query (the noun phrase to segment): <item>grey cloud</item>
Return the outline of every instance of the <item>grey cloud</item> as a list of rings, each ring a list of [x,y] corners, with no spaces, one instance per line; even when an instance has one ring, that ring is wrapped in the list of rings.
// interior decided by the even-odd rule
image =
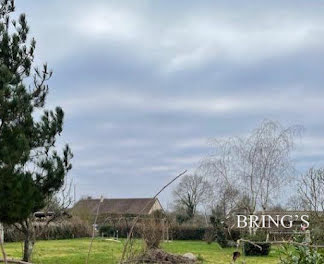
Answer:
[[[186,168],[193,172],[199,162],[211,149],[207,140],[211,138],[246,134],[265,118],[276,119],[286,125],[300,124],[306,127],[306,135],[297,144],[293,157],[299,170],[303,171],[312,164],[320,164],[324,156],[322,145],[324,127],[322,123],[323,101],[324,96],[322,66],[324,62],[323,13],[324,6],[317,1],[259,1],[249,4],[242,1],[153,1],[113,1],[94,0],[89,6],[89,1],[47,1],[36,0],[31,3],[17,0],[18,11],[25,11],[30,21],[31,31],[38,41],[37,62],[48,61],[55,73],[50,83],[49,107],[62,105],[66,113],[65,129],[61,142],[71,142],[75,154],[73,176],[77,184],[78,196],[88,194],[114,197],[149,196],[177,173]],[[162,197],[164,204],[171,199],[169,190]]]

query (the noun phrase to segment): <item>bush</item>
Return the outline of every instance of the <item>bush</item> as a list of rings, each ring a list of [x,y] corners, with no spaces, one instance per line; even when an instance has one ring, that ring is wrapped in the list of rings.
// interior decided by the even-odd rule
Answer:
[[[324,244],[324,222],[320,223],[317,224],[317,225],[313,227],[311,231],[312,237],[312,242],[315,244]]]
[[[128,234],[130,231],[131,227],[130,225],[122,224],[117,224],[115,225],[103,225],[99,227],[99,235],[110,237],[116,237],[118,233],[118,236],[120,238],[127,238]],[[133,233],[133,237],[136,238],[141,238],[140,225],[141,224],[137,224],[134,228]]]
[[[172,238],[174,240],[203,240],[206,232],[211,232],[211,228],[205,227],[201,227],[185,225],[175,225],[170,228],[170,238]]]
[[[100,226],[99,229],[99,234],[104,236],[111,237],[116,236],[116,235],[118,231],[116,228],[110,225],[103,225],[105,226]]]
[[[177,215],[176,216],[176,222],[181,225],[190,220],[190,219],[187,215],[179,214]]]
[[[222,248],[227,247],[228,247],[228,240],[226,236],[224,222],[222,222],[220,218],[214,216],[210,216],[210,221],[213,227],[213,229],[211,233],[211,235],[209,235],[209,240],[206,242],[210,243],[214,240],[212,239],[216,239],[217,242]]]
[[[308,264],[324,264],[324,258],[322,254],[321,256],[321,251],[316,249],[309,246],[294,245],[293,247],[289,245],[284,245],[283,247],[282,245],[280,260],[279,264],[293,264],[297,263]],[[307,235],[306,230],[305,234],[295,234],[293,238],[293,241],[297,243],[307,243]]]
[[[266,233],[262,232],[259,232],[254,235],[251,235],[244,238],[254,243],[244,242],[243,247],[243,251],[246,256],[265,256],[269,255],[271,248],[271,243],[265,243],[266,239]]]
[[[242,236],[241,232],[239,230],[231,229],[231,231],[230,229],[228,233],[227,231],[227,239],[230,240],[235,241],[235,242],[241,238]]]
[[[290,246],[286,245],[285,245],[280,253],[284,256],[280,256],[280,260],[279,264],[293,264],[297,263],[308,264],[324,264],[324,259],[319,252],[315,249],[305,246],[296,246],[294,251]]]
[[[141,223],[141,236],[143,239],[145,243],[147,249],[149,249],[158,248],[160,243],[163,239],[163,224],[161,220],[161,218],[157,217],[151,219],[147,219],[145,222]]]
[[[255,245],[252,244],[247,242],[244,242],[243,249],[244,254],[247,256],[268,256],[271,249],[271,244],[269,243],[261,243],[253,242]],[[261,249],[259,248],[260,246],[261,248]],[[258,246],[255,246],[256,245]]]
[[[79,238],[86,237],[90,237],[92,232],[92,228],[87,224],[86,224],[80,220],[76,219],[72,219],[72,220],[60,222],[61,223],[50,223],[48,227],[41,233],[43,227],[43,223],[35,223],[34,225],[41,235],[36,238],[41,240],[64,239]],[[23,241],[24,238],[22,233],[12,226],[6,227],[5,228],[5,242],[12,242]]]

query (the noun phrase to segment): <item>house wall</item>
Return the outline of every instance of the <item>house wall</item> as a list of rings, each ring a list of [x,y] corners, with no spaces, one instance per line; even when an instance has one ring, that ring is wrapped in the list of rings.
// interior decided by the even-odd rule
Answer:
[[[149,212],[149,214],[153,213],[154,211],[161,210],[163,211],[163,209],[159,201],[157,200],[156,200],[151,209]]]

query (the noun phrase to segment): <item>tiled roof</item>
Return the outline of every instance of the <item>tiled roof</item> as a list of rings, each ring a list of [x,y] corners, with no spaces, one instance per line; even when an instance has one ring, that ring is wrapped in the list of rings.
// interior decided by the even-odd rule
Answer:
[[[152,207],[157,199],[149,198],[124,198],[122,199],[104,199],[100,207],[99,214],[121,214],[119,215],[132,214],[136,215],[141,214],[149,214]],[[101,199],[83,199],[76,203],[74,207],[75,210],[82,209],[84,208],[88,210],[93,214],[96,214],[97,209]]]

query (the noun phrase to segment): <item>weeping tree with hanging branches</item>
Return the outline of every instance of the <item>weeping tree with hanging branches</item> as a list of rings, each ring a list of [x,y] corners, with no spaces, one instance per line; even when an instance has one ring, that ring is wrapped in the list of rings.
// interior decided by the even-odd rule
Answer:
[[[202,164],[201,168],[211,180],[215,182],[215,186],[219,189],[216,193],[221,193],[227,189],[231,191],[228,196],[229,200],[232,205],[229,209],[239,209],[246,211],[248,215],[254,214],[258,210],[267,211],[280,190],[291,178],[294,173],[294,168],[291,155],[295,145],[295,139],[301,135],[303,129],[299,126],[284,127],[278,122],[266,120],[250,134],[246,136],[215,140],[215,153],[204,160]]]
[[[17,20],[10,19],[15,9],[14,0],[2,0],[0,4],[0,222],[10,225],[14,223],[23,233],[25,239],[23,261],[29,261],[31,256],[34,242],[33,233],[33,226],[31,221],[33,213],[44,208],[47,200],[62,188],[66,176],[71,167],[72,152],[67,144],[60,153],[56,149],[56,142],[63,129],[64,112],[59,106],[53,111],[45,110],[45,103],[49,88],[46,82],[53,76],[45,63],[41,69],[34,67],[34,52],[36,43],[34,39],[28,38],[29,28],[27,24],[25,15],[21,14]]]

